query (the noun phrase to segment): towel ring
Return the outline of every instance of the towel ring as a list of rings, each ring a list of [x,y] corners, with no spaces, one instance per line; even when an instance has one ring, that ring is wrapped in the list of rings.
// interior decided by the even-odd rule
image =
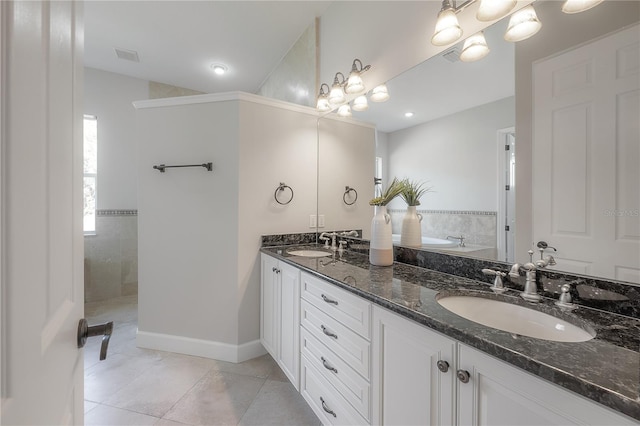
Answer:
[[[348,186],[345,186],[345,191],[343,195],[343,202],[347,205],[353,205],[357,201],[358,195],[356,190],[355,189]],[[352,191],[355,195],[353,200],[351,203],[347,202],[347,195],[351,193]]]
[[[284,183],[281,182],[279,186],[276,189],[274,193],[274,197],[277,203],[283,205],[289,204],[292,200],[294,195],[292,188]],[[278,198],[278,193],[284,191],[287,187],[291,193],[291,194],[290,198],[286,201],[285,202],[281,202]]]

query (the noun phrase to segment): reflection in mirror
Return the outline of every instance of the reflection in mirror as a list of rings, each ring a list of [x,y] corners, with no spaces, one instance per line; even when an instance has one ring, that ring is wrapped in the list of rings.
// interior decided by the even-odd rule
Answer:
[[[540,110],[532,104],[533,64],[571,51],[638,20],[637,7],[629,2],[605,2],[593,11],[593,19],[598,19],[597,13],[603,13],[605,20],[591,26],[562,14],[556,1],[536,5],[544,30],[522,44],[507,43],[502,38],[507,23],[504,19],[484,31],[491,53],[480,61],[467,63],[456,60],[463,42],[387,82],[391,98],[385,104],[371,104],[367,112],[354,112],[353,119],[375,124],[376,130],[364,155],[370,159],[370,146],[375,144],[375,156],[381,159],[383,184],[396,177],[426,182],[434,190],[422,197],[418,212],[423,215],[422,236],[452,241],[463,236],[465,247],[445,247],[440,249],[448,253],[512,262],[529,261],[526,249],[535,248],[536,241],[543,240],[558,248],[556,270],[640,283],[640,228],[638,214],[638,127],[614,117],[610,119],[619,124],[618,134],[624,135],[625,153],[621,160],[627,159],[625,167],[609,172],[622,182],[635,182],[635,198],[629,183],[626,187],[624,206],[626,257],[636,257],[622,267],[616,266],[614,256],[604,255],[593,247],[588,250],[609,265],[603,268],[579,260],[588,256],[584,253],[571,253],[562,238],[575,230],[551,229],[546,233],[534,228],[535,220],[551,218],[554,206],[563,201],[575,215],[596,196],[586,173],[598,167],[597,158],[571,156],[579,141],[596,140],[594,135],[577,135],[570,148],[557,143],[548,149],[561,155],[531,164],[536,147],[534,110],[538,111],[538,127],[540,123]],[[578,187],[586,197],[576,197],[570,192],[579,182],[553,187],[533,183],[532,178],[556,173],[563,168],[570,174],[574,169],[585,182]],[[369,214],[360,214],[361,222],[333,223],[329,229],[362,229],[366,239],[373,212],[371,208],[364,205]],[[317,209],[327,211],[324,179],[336,169],[321,160]],[[392,217],[394,234],[400,234],[403,215],[408,207],[398,198],[388,206]],[[626,117],[638,112],[638,87],[625,89],[636,96],[618,97],[619,106],[625,107]],[[366,202],[373,196],[372,171],[367,171],[364,190],[357,189],[361,199]],[[544,210],[536,207],[532,186],[540,193],[553,195]],[[637,59],[638,43],[636,30],[635,44],[620,47],[619,52],[635,52]],[[327,147],[327,138],[321,132],[319,136],[320,156]],[[350,139],[333,133],[331,143],[347,143]],[[631,56],[619,54],[630,71]],[[585,125],[597,128],[599,116],[592,116],[593,120]],[[579,84],[579,75],[575,74],[565,82]],[[577,122],[564,126],[567,131],[581,124]],[[593,210],[578,217],[593,217],[597,213]],[[558,140],[561,134],[550,134],[548,140]],[[583,237],[599,242],[586,232]],[[549,109],[552,118],[560,114]],[[411,118],[405,117],[406,112],[414,112]],[[614,204],[608,211],[618,211]],[[517,204],[513,193],[519,194]],[[615,187],[604,191],[615,192]],[[592,76],[586,71],[585,78]]]

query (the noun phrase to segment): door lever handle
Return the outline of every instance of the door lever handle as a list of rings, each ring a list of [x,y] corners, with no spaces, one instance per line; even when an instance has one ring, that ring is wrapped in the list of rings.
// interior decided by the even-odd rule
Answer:
[[[86,343],[87,338],[102,335],[102,341],[100,353],[100,360],[106,360],[108,345],[113,329],[113,322],[111,321],[106,323],[89,326],[87,320],[83,318],[79,322],[78,327],[77,344],[78,348],[82,348]]]

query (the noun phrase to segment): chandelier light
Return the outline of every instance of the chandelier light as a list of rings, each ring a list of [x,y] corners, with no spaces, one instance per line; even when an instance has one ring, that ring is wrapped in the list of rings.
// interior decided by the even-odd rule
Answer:
[[[349,105],[350,104],[344,104],[339,107],[337,114],[342,117],[348,117],[352,116],[351,109]]]
[[[345,88],[345,92],[348,94],[357,94],[361,93],[365,91],[365,86],[361,76],[361,74],[365,72],[370,69],[370,65],[364,66],[359,59],[355,59],[353,62],[351,71],[348,78]]]
[[[325,83],[323,83],[320,88],[320,92],[317,99],[317,103],[316,107],[318,111],[322,112],[326,112],[331,110],[331,106],[330,106],[328,98],[329,86]],[[324,88],[325,86],[327,90],[325,93]]]
[[[465,40],[462,51],[459,57],[461,61],[466,62],[472,62],[483,58],[491,51],[487,45],[486,40],[482,31],[471,36]]]
[[[345,81],[344,75],[340,72],[337,72],[334,78],[334,81],[329,94],[328,99],[330,105],[335,106],[342,104],[346,101],[346,97],[343,88]],[[341,81],[339,78],[340,75]]]
[[[600,4],[604,0],[566,0],[562,7],[562,10],[564,13],[571,14],[579,13],[590,9]]]
[[[355,111],[364,111],[368,109],[368,101],[366,96],[365,95],[361,95],[354,99],[352,109]]]
[[[512,15],[509,22],[507,30],[504,36],[504,39],[511,42],[516,42],[524,40],[532,36],[538,32],[542,26],[541,22],[538,19],[534,7],[530,5],[524,8],[519,10]]]
[[[459,24],[456,14],[456,10],[451,1],[452,0],[443,0],[441,9],[438,16],[434,33],[431,39],[432,44],[439,46],[442,46],[450,44],[458,40],[462,36],[463,31]]]
[[[369,99],[373,102],[383,102],[389,99],[389,95],[388,90],[386,84],[382,84],[378,86],[377,86],[373,89],[371,94]]]
[[[484,22],[497,20],[507,15],[516,6],[517,0],[480,0],[480,4],[476,16],[477,20]]]

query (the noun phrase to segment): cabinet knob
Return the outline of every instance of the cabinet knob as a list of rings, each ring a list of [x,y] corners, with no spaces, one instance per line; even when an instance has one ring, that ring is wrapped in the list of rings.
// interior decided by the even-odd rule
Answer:
[[[449,372],[448,371],[449,367],[449,363],[448,362],[443,360],[439,360],[437,363],[437,366],[439,370],[443,373]]]
[[[323,294],[321,294],[321,298],[327,303],[336,305],[336,306],[338,305],[338,301],[334,300],[329,298]]]
[[[468,383],[470,379],[470,374],[468,371],[464,370],[458,370],[457,372],[457,376],[459,380],[463,383]]]
[[[321,325],[321,328],[324,334],[335,339],[339,339],[338,338],[337,334],[334,333],[329,331],[324,325]]]
[[[338,370],[334,367],[328,364],[328,363],[324,357],[321,357],[321,360],[323,365],[326,369],[331,371],[335,373],[336,374],[338,374]]]
[[[330,409],[329,409],[324,400],[323,397],[320,397],[321,402],[323,410],[329,414],[330,414],[335,418],[337,417],[336,413]]]

